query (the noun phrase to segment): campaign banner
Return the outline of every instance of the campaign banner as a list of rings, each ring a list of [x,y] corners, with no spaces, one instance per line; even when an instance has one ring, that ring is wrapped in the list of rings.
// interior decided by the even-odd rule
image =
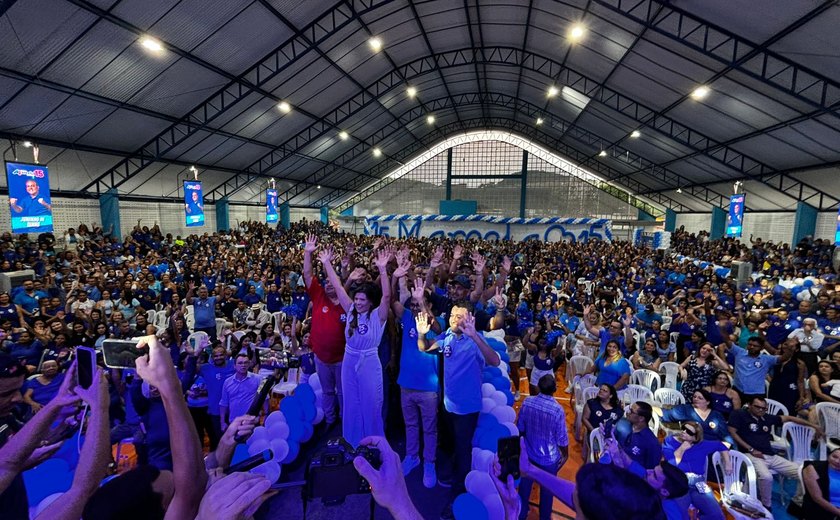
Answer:
[[[726,237],[733,237],[737,238],[742,237],[745,194],[736,194],[731,196],[729,210],[727,215],[726,228]]]
[[[53,218],[50,194],[48,170],[47,166],[22,163],[6,162],[7,180],[11,218],[11,227],[13,233],[37,233],[53,231]]]
[[[468,239],[475,238],[486,240],[536,240],[550,242],[564,241],[571,242],[585,242],[589,240],[612,241],[612,221],[607,219],[549,217],[551,218],[526,218],[498,217],[483,215],[376,215],[365,217],[365,234],[404,238],[416,237]]]
[[[205,221],[202,184],[198,181],[184,181],[185,217],[185,223],[187,227],[203,226]]]
[[[838,210],[837,222],[835,238],[835,245],[840,246],[840,210]]]
[[[279,217],[277,205],[277,191],[274,189],[266,189],[266,223],[275,223],[278,221]]]

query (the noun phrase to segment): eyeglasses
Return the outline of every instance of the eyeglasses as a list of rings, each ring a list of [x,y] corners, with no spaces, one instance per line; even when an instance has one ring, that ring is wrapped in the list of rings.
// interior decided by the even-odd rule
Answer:
[[[682,428],[682,431],[686,433],[687,433],[693,437],[697,436],[697,432],[692,430],[688,428]]]
[[[767,411],[769,407],[765,406],[751,405],[753,408],[759,411]]]

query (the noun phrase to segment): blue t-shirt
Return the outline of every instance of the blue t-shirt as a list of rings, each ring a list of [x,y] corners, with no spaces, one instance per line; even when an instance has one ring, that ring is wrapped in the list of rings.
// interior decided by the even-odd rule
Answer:
[[[733,386],[737,389],[746,394],[759,394],[764,395],[765,391],[765,378],[777,361],[776,355],[761,354],[757,357],[752,357],[748,355],[747,350],[733,344],[732,351],[735,357],[735,368]]]
[[[421,352],[417,346],[417,334],[415,318],[412,313],[406,309],[401,316],[402,331],[402,347],[400,355],[400,371],[397,383],[403,388],[419,391],[437,392],[439,383],[437,354]]]
[[[50,401],[56,396],[61,385],[64,380],[65,374],[63,373],[58,373],[49,383],[45,385],[41,383],[35,378],[26,381],[25,385],[24,394],[28,389],[33,389],[32,400],[42,405],[46,405]]]
[[[228,360],[227,364],[222,367],[218,367],[212,363],[207,363],[201,366],[199,373],[202,378],[207,389],[208,397],[208,414],[213,415],[220,415],[219,404],[221,397],[224,381],[234,373],[233,360]]]
[[[215,308],[216,296],[210,296],[203,300],[197,297],[192,298],[192,305],[194,306],[195,320],[195,328],[203,329],[215,327]]]
[[[601,328],[599,335],[600,341],[600,347],[599,354],[603,354],[605,352],[607,341],[614,340],[618,342],[620,346],[620,351],[622,355],[626,355],[625,338],[623,332],[616,337],[612,336],[606,327]]]
[[[283,306],[281,294],[278,292],[270,292],[266,294],[266,310],[271,313],[279,312]]]
[[[632,429],[623,442],[623,448],[626,454],[634,461],[639,463],[647,470],[654,469],[659,463],[662,456],[662,448],[657,438],[649,428],[645,428],[638,432],[633,432]]]
[[[447,411],[461,415],[481,412],[481,389],[482,381],[481,372],[485,365],[485,361],[478,345],[464,334],[458,336],[449,329],[437,337],[438,348],[435,352],[444,357],[444,403]]]
[[[626,358],[622,358],[608,365],[605,364],[605,358],[601,356],[596,359],[595,364],[599,371],[596,381],[596,385],[606,384],[615,385],[624,374],[631,374],[632,370],[630,365]]]
[[[682,443],[672,436],[666,439],[663,448],[663,457],[670,463],[675,465],[685,473],[693,473],[699,475],[705,474],[706,464],[708,456],[715,452],[724,451],[728,451],[727,446],[718,441],[704,440],[694,445],[690,448],[683,452],[679,465],[676,461],[675,453]]]

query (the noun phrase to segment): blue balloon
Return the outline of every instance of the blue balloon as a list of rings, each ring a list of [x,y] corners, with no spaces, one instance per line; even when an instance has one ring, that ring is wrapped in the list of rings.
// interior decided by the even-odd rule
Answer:
[[[233,456],[231,460],[231,466],[238,463],[249,458],[248,448],[247,444],[238,444],[235,449]]]
[[[305,429],[304,424],[300,419],[294,420],[288,419],[287,424],[289,428],[289,434],[287,440],[290,444],[292,442],[299,443],[304,436]]]
[[[506,351],[501,351],[503,352],[499,352],[500,358],[503,361],[508,364],[510,364],[510,358]]]
[[[456,498],[452,507],[453,514],[456,520],[488,520],[489,516],[488,511],[480,499],[469,493],[463,493]]]
[[[491,366],[492,367],[488,367],[488,372],[492,374],[493,374],[494,378],[498,377],[502,377],[503,379],[504,375],[499,367]]]
[[[506,378],[500,376],[491,380],[490,382],[497,390],[502,391],[510,388],[511,384]]]
[[[73,475],[66,461],[60,459],[52,458],[31,469],[23,473],[23,477],[26,488],[27,496],[30,506],[34,506],[38,504],[46,497],[55,493],[64,492],[70,489],[73,479]]]
[[[813,280],[806,280],[802,283],[805,288],[809,288],[813,286],[814,284]]]
[[[288,454],[282,462],[283,464],[287,464],[293,462],[297,457],[299,453],[300,447],[297,442],[293,442],[292,443],[290,439],[288,442],[289,450]]]
[[[486,338],[485,336],[485,340],[492,349],[496,351],[502,351],[506,350],[506,345],[503,341],[493,338]]]
[[[491,414],[487,413],[480,413],[477,425],[477,430],[486,427],[491,427],[497,424],[499,424],[497,418]]]
[[[505,394],[507,398],[507,405],[509,406],[513,406],[515,399],[513,393],[509,392],[505,393]]]
[[[316,403],[314,400],[310,403],[307,402],[302,404],[303,419],[305,423],[311,425],[315,419],[317,414]]]
[[[280,409],[284,414],[288,422],[290,423],[304,418],[303,407],[300,399],[298,399],[294,396],[282,398],[280,405]]]
[[[496,425],[485,429],[479,438],[478,447],[491,451],[495,453],[498,448],[498,439],[510,436],[510,432],[505,426],[498,424]]]
[[[294,391],[294,396],[300,399],[304,403],[310,403],[314,405],[316,401],[316,396],[314,391],[308,383],[304,383],[297,386]]]

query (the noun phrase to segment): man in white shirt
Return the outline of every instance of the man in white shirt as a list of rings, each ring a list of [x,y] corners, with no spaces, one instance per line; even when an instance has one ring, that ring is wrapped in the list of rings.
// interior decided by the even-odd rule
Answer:
[[[220,407],[221,431],[225,431],[232,420],[246,414],[254,399],[261,380],[259,376],[249,371],[251,365],[251,361],[246,354],[240,354],[235,358],[234,374],[226,379],[223,385],[221,398],[219,403]]]
[[[788,338],[795,339],[800,343],[800,357],[805,363],[809,374],[815,373],[818,362],[818,352],[824,342],[825,336],[820,330],[817,324],[817,320],[813,318],[804,318],[802,321],[802,327],[796,329],[789,334]]]

